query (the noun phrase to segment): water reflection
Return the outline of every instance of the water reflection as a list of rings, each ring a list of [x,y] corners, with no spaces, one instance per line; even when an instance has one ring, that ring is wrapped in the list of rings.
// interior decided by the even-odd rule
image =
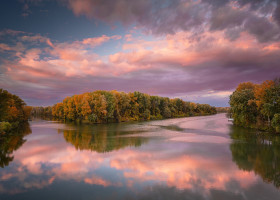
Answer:
[[[246,166],[246,170],[240,168],[236,156],[242,160],[246,157],[254,157],[260,150],[248,150],[247,154],[238,153],[242,149],[238,145],[252,142],[241,139],[245,137],[240,130],[232,129],[224,115],[216,115],[214,116],[175,119],[147,122],[89,126],[85,125],[70,125],[44,121],[32,122],[32,134],[25,136],[26,142],[14,154],[14,161],[7,167],[0,170],[0,199],[95,199],[210,199],[278,199],[280,194],[279,190],[271,184],[264,183],[262,178],[255,174],[254,168]],[[277,160],[276,153],[271,159]],[[266,160],[256,159],[255,163]],[[208,139],[201,140],[202,136]],[[266,141],[262,143],[273,144]]]
[[[137,134],[142,131],[129,130],[129,131],[122,130],[123,125],[117,124],[112,124],[104,125],[100,125],[77,125],[72,128],[74,129],[62,130],[65,140],[75,146],[76,149],[81,150],[88,150],[95,151],[101,153],[108,152],[116,150],[130,146],[133,147],[138,147],[149,140],[147,138],[139,137],[133,137],[133,134]],[[126,135],[131,135],[130,137],[126,137]]]
[[[270,135],[266,133],[257,132],[254,130],[247,129],[239,127],[232,127],[231,138],[234,139],[230,147],[232,153],[233,161],[237,164],[240,169],[247,171],[253,171],[257,174],[261,176],[263,180],[269,183],[273,183],[276,187],[280,188],[280,136]]]
[[[17,129],[19,130],[14,130],[13,132],[6,134],[0,135],[0,167],[3,168],[6,166],[8,166],[10,162],[12,162],[14,158],[13,153],[15,151],[21,147],[26,140],[22,138],[25,138],[23,137],[31,133],[31,129],[30,128],[29,123],[24,123]]]

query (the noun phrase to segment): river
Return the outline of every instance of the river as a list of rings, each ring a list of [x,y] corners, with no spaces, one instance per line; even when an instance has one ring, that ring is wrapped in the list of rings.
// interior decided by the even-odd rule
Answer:
[[[280,137],[259,133],[254,130],[235,127],[229,122],[224,114],[216,114],[218,115],[160,120],[156,121],[90,125],[68,124],[58,122],[42,120],[34,120],[21,133],[1,139],[0,200],[13,199],[27,200],[64,199],[178,199],[216,200],[220,199],[253,200],[264,199],[275,200],[280,198]]]

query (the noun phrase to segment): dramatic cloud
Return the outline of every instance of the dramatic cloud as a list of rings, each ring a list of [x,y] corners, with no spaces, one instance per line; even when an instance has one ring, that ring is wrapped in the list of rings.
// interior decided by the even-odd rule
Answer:
[[[114,24],[118,21],[127,26],[134,24],[152,33],[161,35],[166,34],[173,34],[179,31],[191,31],[195,33],[200,33],[209,30],[224,30],[228,32],[231,29],[247,32],[255,36],[260,42],[264,42],[272,40],[280,41],[279,12],[280,2],[277,0],[264,0],[252,1],[248,0],[230,1],[223,1],[217,0],[211,1],[177,0],[173,1],[165,0],[164,2],[160,0],[146,1],[131,1],[127,0],[113,1],[83,0],[85,1],[73,0],[64,1],[76,16],[85,15],[90,18],[95,18],[106,22],[110,24]]]
[[[229,94],[241,82],[246,81],[261,82],[267,79],[275,79],[280,73],[279,63],[280,49],[280,37],[279,0],[255,1],[242,0],[236,1],[177,0],[173,1],[135,1],[121,0],[117,1],[77,0],[64,0],[59,3],[61,9],[70,9],[69,13],[75,17],[83,19],[84,15],[90,18],[85,20],[94,21],[98,30],[98,24],[108,24],[112,27],[111,31],[103,32],[100,27],[100,33],[78,39],[66,38],[62,41],[53,38],[47,33],[42,34],[19,30],[3,29],[0,33],[0,50],[1,54],[0,81],[1,87],[19,95],[31,105],[51,105],[69,95],[101,89],[108,90],[114,89],[128,92],[137,90],[151,94],[173,97],[180,97],[186,100],[192,100],[202,103],[225,106],[228,101],[227,97],[218,94]],[[29,10],[34,6],[44,6],[43,1],[26,1]],[[114,30],[121,25],[125,26],[125,30]],[[34,15],[30,11],[26,19],[30,18]]]
[[[131,34],[128,41],[120,36],[104,36],[84,39],[80,41],[66,42],[61,43],[52,41],[48,38],[38,35],[18,35],[14,45],[1,44],[0,49],[14,58],[7,61],[4,57],[4,61],[5,77],[2,83],[8,87],[9,82],[13,81],[19,85],[26,86],[35,92],[38,90],[55,91],[54,97],[60,91],[64,91],[65,95],[73,94],[69,91],[81,92],[96,89],[105,89],[110,90],[115,89],[127,91],[139,90],[147,93],[165,95],[173,97],[180,96],[192,96],[191,92],[203,91],[207,94],[214,94],[210,91],[230,91],[241,81],[270,79],[274,78],[275,73],[279,73],[278,62],[280,47],[279,43],[260,44],[250,34],[242,33],[239,38],[233,41],[222,37],[223,32],[207,33],[202,34],[199,40],[192,40],[192,34],[184,32],[179,32],[153,41],[136,38]],[[95,48],[110,40],[122,40],[122,51],[107,55],[100,55],[95,52]],[[24,46],[20,49],[14,47],[19,44]],[[48,95],[45,100],[49,100]]]

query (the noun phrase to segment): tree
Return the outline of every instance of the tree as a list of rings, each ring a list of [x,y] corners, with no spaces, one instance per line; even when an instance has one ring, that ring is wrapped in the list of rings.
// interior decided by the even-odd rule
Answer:
[[[253,88],[248,89],[246,88],[242,90],[236,90],[230,97],[230,104],[232,109],[234,122],[235,124],[243,126],[251,127],[256,123],[257,111],[257,107],[253,100],[254,100],[254,93]]]
[[[90,95],[87,94],[83,95],[83,96],[81,108],[81,115],[86,119],[88,119],[88,117],[92,112],[89,102],[89,96]]]
[[[21,123],[23,123],[27,121],[29,117],[31,109],[30,107],[25,106],[25,102],[20,98],[17,96],[12,94],[5,90],[1,89],[0,90],[0,133],[7,132],[8,132],[14,128],[15,128],[19,127]]]
[[[230,97],[230,102],[232,114],[235,124],[247,127],[252,127],[262,129],[269,129],[274,128],[275,132],[277,126],[271,124],[272,120],[275,124],[277,121],[277,117],[280,112],[280,83],[279,79],[273,80],[275,81],[269,80],[265,81],[261,84],[254,84],[249,82],[240,84]]]
[[[53,116],[62,119],[66,119],[72,121],[78,120],[82,121],[86,121],[94,123],[100,123],[117,122],[133,120],[143,120],[158,119],[174,117],[190,116],[194,109],[191,105],[197,109],[195,111],[197,115],[204,114],[215,114],[216,110],[215,108],[205,104],[199,105],[199,106],[194,103],[186,102],[177,98],[172,100],[166,97],[152,96],[139,92],[127,93],[115,91],[103,91],[100,90],[65,98],[62,103],[55,104],[52,108],[52,112]]]

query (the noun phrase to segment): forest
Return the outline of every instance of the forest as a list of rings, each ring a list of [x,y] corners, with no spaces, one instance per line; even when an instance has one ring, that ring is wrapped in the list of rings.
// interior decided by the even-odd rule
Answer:
[[[262,130],[266,130],[272,132],[280,133],[280,79],[276,79],[274,80],[267,80],[260,84],[255,84],[250,82],[240,83],[236,89],[230,97],[230,101],[229,101],[231,108],[231,113],[234,120],[234,124],[245,127],[256,128]]]
[[[0,134],[8,133],[12,130],[19,128],[22,124],[28,121],[28,118],[32,109],[32,107],[28,106],[26,106],[25,102],[20,98],[17,96],[12,94],[5,90],[1,89],[0,90],[0,100],[1,98],[0,105]]]
[[[52,108],[52,116],[56,118],[72,121],[77,121],[95,123],[121,122],[128,121],[149,120],[182,117],[201,115],[216,114],[216,109],[207,104],[198,104],[190,102],[186,102],[178,98],[170,99],[166,97],[152,96],[138,92],[129,93],[114,91],[97,91],[81,94],[66,98],[60,103],[55,104]]]

